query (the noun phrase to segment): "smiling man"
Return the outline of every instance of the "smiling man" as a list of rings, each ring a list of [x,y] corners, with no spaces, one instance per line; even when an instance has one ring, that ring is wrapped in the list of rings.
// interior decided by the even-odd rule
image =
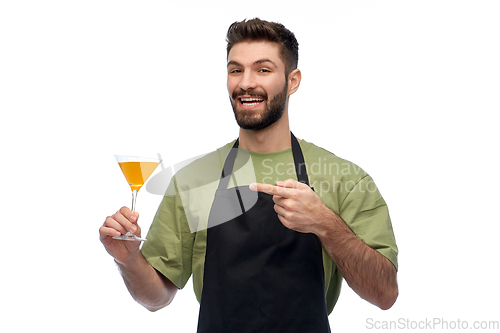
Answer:
[[[371,177],[360,168],[305,140],[298,140],[289,130],[288,100],[299,88],[302,74],[298,68],[298,44],[293,33],[280,24],[254,19],[231,24],[227,36],[227,87],[233,111],[240,130],[238,139],[187,166],[175,175],[159,208],[147,236],[148,240],[140,250],[139,243],[116,240],[111,237],[131,231],[140,236],[138,216],[125,207],[106,219],[100,230],[101,241],[117,263],[131,295],[149,310],[155,311],[169,304],[192,275],[195,293],[200,305],[198,332],[330,332],[328,317],[338,299],[342,278],[362,298],[383,309],[391,308],[398,295],[396,274],[398,252],[387,207]],[[248,180],[237,167],[245,154],[251,157],[253,182]],[[188,190],[208,183],[202,195]],[[193,230],[190,223],[193,219],[205,227]]]

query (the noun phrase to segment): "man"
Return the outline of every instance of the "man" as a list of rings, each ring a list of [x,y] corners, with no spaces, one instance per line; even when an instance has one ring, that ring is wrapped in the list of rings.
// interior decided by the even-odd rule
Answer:
[[[167,306],[192,275],[196,295],[200,303],[198,332],[329,332],[328,316],[338,299],[342,277],[360,297],[384,309],[391,308],[398,295],[396,274],[398,253],[386,204],[369,176],[354,165],[308,142],[296,139],[289,129],[288,112],[289,97],[299,89],[302,74],[298,68],[298,44],[293,34],[282,25],[254,19],[235,23],[229,28],[227,38],[227,86],[235,117],[240,128],[239,139],[194,162],[175,175],[159,208],[142,249],[137,242],[124,242],[112,238],[128,231],[141,235],[138,216],[125,207],[106,219],[100,230],[101,241],[119,266],[126,285],[134,299],[153,312]],[[250,157],[254,180],[248,181],[238,166],[245,152]],[[201,196],[194,188],[204,188]]]

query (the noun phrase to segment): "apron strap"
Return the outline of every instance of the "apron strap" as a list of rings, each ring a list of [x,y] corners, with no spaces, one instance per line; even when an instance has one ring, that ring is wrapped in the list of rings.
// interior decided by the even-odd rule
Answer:
[[[218,189],[227,189],[229,183],[230,177],[232,174],[233,168],[237,153],[239,142],[239,138],[236,140],[227,157],[224,164],[221,177],[219,184]]]
[[[297,179],[299,182],[307,184],[309,187],[309,181],[305,163],[304,157],[298,141],[291,131],[290,134],[291,132],[292,141],[291,139],[292,145],[292,152],[296,171]]]
[[[309,185],[309,181],[306,168],[304,157],[298,141],[292,132],[290,132],[291,136],[292,151],[295,167],[297,178],[298,181]],[[218,188],[221,189],[227,189],[232,172],[238,149],[239,145],[239,138],[238,138],[231,149],[229,154],[225,161],[221,177]]]

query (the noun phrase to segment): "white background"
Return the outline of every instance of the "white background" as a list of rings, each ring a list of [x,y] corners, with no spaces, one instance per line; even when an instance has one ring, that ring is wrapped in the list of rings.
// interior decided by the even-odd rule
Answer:
[[[399,249],[399,301],[388,311],[382,311],[357,297],[346,284],[330,320],[333,332],[369,332],[368,322],[409,320],[416,322],[438,318],[449,322],[466,321],[472,326],[474,320],[500,321],[498,274],[499,194],[498,119],[494,114],[500,112],[500,3],[496,1],[425,0],[413,1],[190,1],[54,1],[4,1],[0,5],[0,38],[1,182],[2,259],[1,272],[2,326],[15,333],[44,328],[57,332],[163,332],[195,332],[198,307],[190,281],[171,306],[153,314],[136,304],[128,294],[114,264],[98,240],[98,229],[107,215],[130,203],[130,192],[112,154],[155,155],[161,152],[166,166],[209,151],[234,139],[238,132],[227,97],[225,63],[225,34],[232,21],[256,17],[281,22],[296,34],[300,45],[299,67],[303,76],[301,88],[290,100],[291,127],[295,134],[361,166],[373,176],[389,206]],[[142,228],[147,229],[162,197],[141,190],[138,200]]]

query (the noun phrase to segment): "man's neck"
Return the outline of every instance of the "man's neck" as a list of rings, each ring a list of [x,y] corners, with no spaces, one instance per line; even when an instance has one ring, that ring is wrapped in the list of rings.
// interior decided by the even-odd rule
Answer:
[[[257,131],[240,129],[239,138],[239,146],[244,149],[261,153],[266,153],[284,150],[291,147],[291,140],[289,124],[286,112],[282,117],[282,118],[272,125],[262,130]]]

